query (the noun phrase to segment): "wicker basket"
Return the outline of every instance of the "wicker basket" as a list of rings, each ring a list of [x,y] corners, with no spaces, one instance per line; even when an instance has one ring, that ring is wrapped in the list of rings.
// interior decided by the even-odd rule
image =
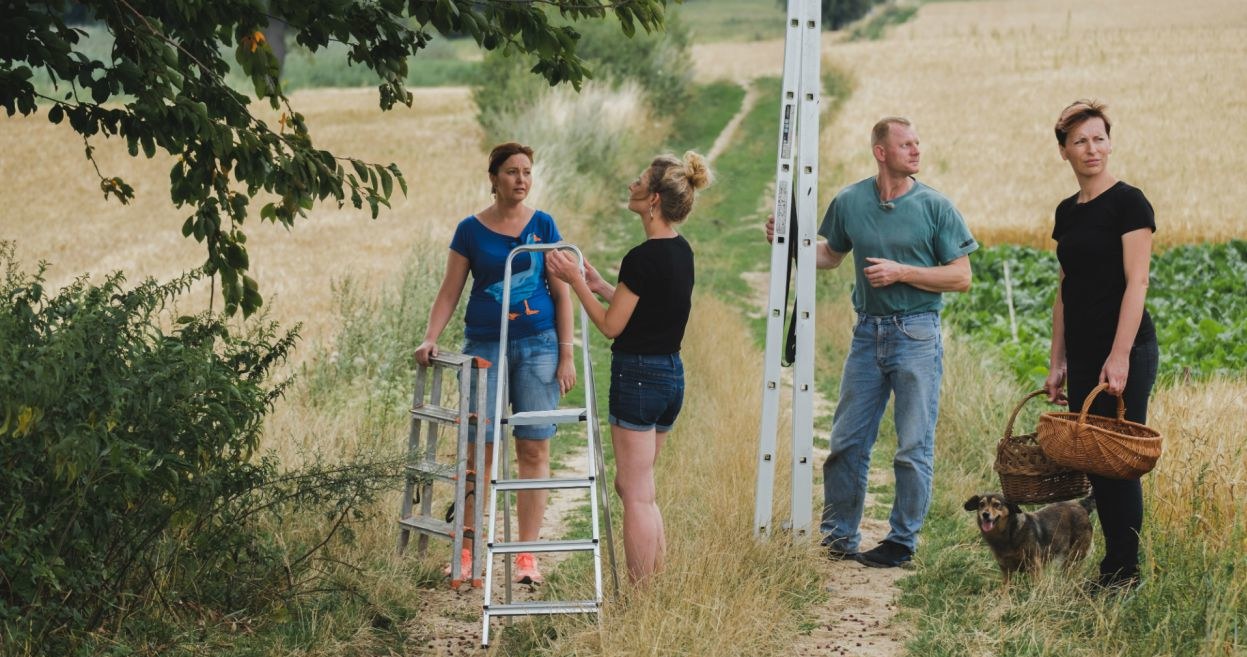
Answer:
[[[1042,451],[1034,433],[1020,436],[1013,436],[1013,426],[1018,415],[1025,403],[1034,397],[1044,394],[1045,390],[1039,390],[1028,395],[1017,404],[1007,424],[1003,437],[997,445],[994,469],[999,475],[1003,494],[1009,501],[1017,503],[1043,503],[1080,498],[1088,493],[1090,485],[1084,473],[1054,464]]]
[[[1125,406],[1121,396],[1117,398],[1117,418],[1110,418],[1087,414],[1095,397],[1108,387],[1102,383],[1088,394],[1080,413],[1066,412],[1047,412],[1040,416],[1037,434],[1038,441],[1044,452],[1051,460],[1061,465],[1092,474],[1119,479],[1135,479],[1152,470],[1161,454],[1162,438],[1159,432],[1146,426],[1124,419]]]

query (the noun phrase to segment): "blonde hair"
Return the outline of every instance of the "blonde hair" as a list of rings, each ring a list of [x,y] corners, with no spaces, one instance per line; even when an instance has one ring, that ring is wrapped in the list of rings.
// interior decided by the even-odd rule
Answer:
[[[1079,99],[1070,104],[1062,111],[1054,128],[1055,135],[1059,145],[1064,146],[1069,132],[1085,121],[1094,118],[1100,118],[1104,123],[1106,135],[1111,136],[1111,123],[1106,112],[1108,106],[1095,100]]]
[[[872,128],[872,147],[882,144],[888,137],[890,133],[890,127],[894,124],[912,127],[911,121],[906,118],[898,116],[888,116],[878,121]]]
[[[660,199],[660,207],[663,217],[672,223],[677,223],[684,220],[692,210],[695,191],[709,186],[713,181],[713,176],[703,156],[693,151],[687,151],[682,160],[671,154],[659,155],[650,164],[649,191],[658,194]]]

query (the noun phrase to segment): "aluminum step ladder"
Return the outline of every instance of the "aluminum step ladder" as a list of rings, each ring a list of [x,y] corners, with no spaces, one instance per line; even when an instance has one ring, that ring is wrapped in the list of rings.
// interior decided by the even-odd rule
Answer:
[[[501,498],[503,513],[503,538],[499,540],[496,522],[490,522],[486,553],[482,633],[482,647],[490,645],[490,620],[517,616],[564,614],[598,614],[603,603],[601,525],[604,531],[614,590],[618,592],[619,586],[614,554],[609,505],[604,474],[604,461],[597,417],[593,372],[589,348],[589,318],[582,306],[579,316],[579,325],[585,407],[509,414],[507,384],[508,316],[513,262],[518,255],[528,253],[534,259],[552,250],[568,250],[575,254],[583,272],[584,258],[579,248],[561,241],[554,244],[529,244],[516,247],[507,258],[504,269],[501,326],[494,416],[502,419],[492,427],[496,454],[490,472],[490,498],[491,518],[496,518]],[[576,424],[584,432],[588,454],[586,472],[579,476],[538,479],[510,479],[508,452],[510,440],[504,427],[545,424]],[[558,552],[587,552],[592,554],[594,573],[594,596],[590,599],[513,602],[510,555],[521,552],[549,553]],[[527,490],[584,490],[589,494],[590,536],[581,538],[524,542],[511,540],[510,506],[513,493]],[[504,562],[504,593],[502,601],[495,601],[493,579],[495,558],[501,556]]]
[[[474,448],[477,467],[485,461],[486,423],[477,421],[477,415],[470,412],[472,380],[476,381],[475,408],[485,408],[488,361],[459,353],[441,352],[431,358],[428,366],[417,363],[405,468],[405,484],[399,519],[398,553],[403,555],[413,532],[418,533],[418,553],[422,558],[426,553],[429,536],[448,538],[451,545],[450,584],[453,589],[468,581],[473,587],[481,587],[483,532],[476,530],[482,527],[483,495],[473,495],[470,509],[471,525],[465,529],[467,486],[470,481],[475,486],[476,473],[467,469],[468,450]],[[453,518],[434,516],[433,508],[435,482],[453,484]],[[456,439],[453,460],[439,459],[439,438],[442,428],[454,427]],[[471,572],[461,573],[460,551],[463,538],[471,538]],[[457,373],[458,396],[456,400],[445,390],[447,374]],[[445,405],[454,401],[458,406]]]
[[[753,532],[759,538],[772,533],[772,513],[775,477],[775,458],[781,388],[780,369],[784,346],[784,319],[789,275],[795,258],[795,354],[793,358],[792,407],[791,519],[787,526],[794,539],[808,537],[812,526],[814,370],[814,293],[815,289],[817,197],[821,38],[821,4],[819,0],[789,0],[788,5],[776,174],[774,239],[771,252],[771,273],[767,310],[767,326]]]

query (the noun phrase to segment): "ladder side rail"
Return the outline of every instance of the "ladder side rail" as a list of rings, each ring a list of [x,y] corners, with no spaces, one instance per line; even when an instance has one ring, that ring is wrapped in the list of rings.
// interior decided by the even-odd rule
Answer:
[[[789,223],[795,174],[794,141],[796,137],[801,57],[802,14],[800,0],[789,0],[786,26],[784,66],[780,105],[780,122],[777,141],[776,186],[773,213],[775,220],[774,240],[771,246],[771,273],[767,307],[767,325],[762,394],[763,401],[760,423],[753,531],[756,537],[770,535],[774,490],[775,458],[781,390],[780,363],[784,334],[783,320],[789,258]]]
[[[817,194],[819,126],[821,35],[821,4],[819,0],[804,0],[804,15],[802,25],[799,114],[797,124],[797,141],[798,179],[796,201],[797,230],[796,323],[796,352],[800,355],[793,364],[793,408],[791,430],[792,447],[791,526],[794,537],[802,538],[811,535],[813,498],[813,443],[815,298]]]
[[[400,510],[400,520],[411,516],[413,509],[413,497],[417,480],[416,475],[405,468],[404,479],[404,490]],[[421,420],[412,414],[409,432],[407,448],[404,459],[406,464],[410,463],[413,458],[418,458],[420,451]],[[412,409],[422,403],[426,372],[423,368],[417,366],[414,377]],[[402,555],[408,545],[411,533],[411,529],[400,525],[400,530],[397,548],[398,554]]]
[[[472,506],[473,520],[472,563],[471,586],[480,586],[482,572],[484,568],[484,538],[486,531],[483,524],[485,496],[482,492],[482,485],[486,481],[485,470],[486,446],[488,422],[484,412],[487,402],[487,365],[483,367],[474,358],[472,373],[476,380],[475,408],[478,409],[474,426],[475,440],[472,447],[475,453],[475,469],[472,475],[473,487],[473,502]]]
[[[464,537],[465,519],[470,515],[466,503],[466,493],[468,438],[470,429],[469,416],[469,407],[472,367],[471,361],[464,361],[458,368],[459,417],[456,426],[455,477],[454,482],[454,512],[450,540],[452,546],[451,553],[451,586],[455,589],[464,578],[471,582],[473,572],[461,573],[461,560],[459,556]],[[474,563],[475,554],[469,566]]]
[[[590,352],[590,318],[582,303],[579,315],[582,349],[582,370],[584,374],[584,390],[587,413],[586,424],[587,448],[587,476],[595,482],[589,489],[589,503],[591,519],[591,538],[594,544],[593,550],[595,601],[600,604],[603,599],[603,577],[601,561],[601,537],[599,511],[599,502],[609,503],[609,498],[604,495],[605,466],[596,410],[596,390]],[[582,252],[574,246],[568,245],[578,258],[581,275],[585,270],[585,259]],[[607,536],[611,533],[609,507],[604,511]],[[614,570],[614,557],[612,552],[611,557],[612,574],[615,578],[615,587],[618,592],[617,575]]]
[[[521,247],[512,250],[505,261],[501,304],[499,350],[497,361],[493,364],[496,369],[496,390],[494,412],[491,417],[493,421],[494,455],[489,469],[490,495],[490,516],[487,548],[497,542],[497,511],[499,507],[497,482],[500,478],[500,463],[506,460],[506,447],[504,435],[503,409],[507,376],[507,350],[510,298],[510,283],[513,260]],[[484,605],[482,639],[484,644],[488,644],[490,614],[489,607],[493,601],[493,580],[494,560],[487,554],[485,566],[483,599]],[[510,571],[508,558],[505,570],[506,594],[510,596]],[[503,529],[509,540],[509,513]],[[504,492],[504,509],[509,507],[509,495]]]
[[[439,424],[434,421],[423,421],[422,425],[424,453],[422,455],[425,463],[433,463],[436,459],[436,453],[440,430]],[[429,386],[429,404],[436,407],[441,405],[443,367],[432,365],[426,369],[430,379]],[[421,494],[420,508],[422,517],[428,517],[432,514],[433,494],[433,478],[427,476],[419,483]],[[418,554],[423,557],[427,549],[429,536],[422,532],[418,539]],[[455,562],[456,553],[452,550],[451,554],[452,570]]]

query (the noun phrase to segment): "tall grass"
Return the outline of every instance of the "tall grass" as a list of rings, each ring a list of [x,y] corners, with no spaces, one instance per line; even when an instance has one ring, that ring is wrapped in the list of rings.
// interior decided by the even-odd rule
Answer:
[[[756,410],[759,406],[761,363],[747,325],[736,310],[715,297],[698,295],[692,312],[684,351],[688,389],[681,418],[661,454],[657,470],[659,498],[668,535],[668,551],[664,570],[645,588],[627,590],[623,598],[607,605],[600,630],[562,628],[562,639],[545,648],[547,655],[782,655],[806,616],[800,610],[820,596],[817,573],[807,565],[813,549],[807,544],[794,546],[780,539],[760,543],[751,538],[752,499],[756,453]]]
[[[1164,433],[1166,450],[1157,469],[1145,477],[1146,520],[1142,537],[1144,586],[1129,596],[1094,596],[1084,591],[1083,582],[1093,574],[1103,546],[1097,534],[1096,552],[1069,577],[1056,569],[1003,591],[999,573],[960,504],[972,493],[999,488],[990,466],[1009,411],[1023,393],[996,355],[954,338],[946,342],[945,377],[937,439],[936,491],[915,576],[903,581],[905,605],[915,612],[919,627],[911,649],[941,654],[1077,655],[1176,655],[1241,654],[1246,647],[1241,620],[1247,616],[1247,520],[1241,496],[1247,471],[1240,417],[1247,383],[1219,379],[1202,385],[1181,384],[1155,391],[1149,422]],[[1014,432],[1027,432],[1040,408],[1024,412]],[[974,631],[985,626],[996,628],[988,633]]]

